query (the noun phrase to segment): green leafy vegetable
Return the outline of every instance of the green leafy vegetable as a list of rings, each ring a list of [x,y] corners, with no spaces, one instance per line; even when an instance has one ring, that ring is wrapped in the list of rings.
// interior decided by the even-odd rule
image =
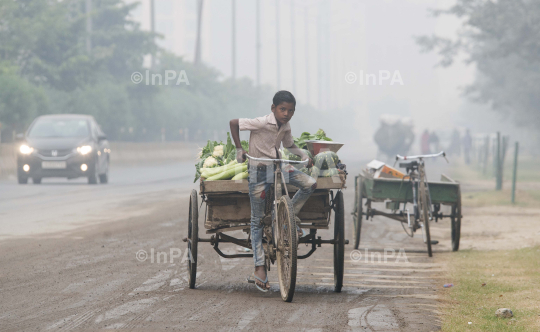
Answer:
[[[294,138],[294,142],[298,148],[306,149],[307,145],[305,142],[307,140],[318,140],[331,141],[333,140],[327,137],[325,132],[321,129],[320,129],[313,135],[308,132],[303,132],[299,138]]]
[[[207,159],[212,158],[216,160],[215,161],[211,159],[207,162],[207,166],[209,165],[213,165],[213,167],[218,167],[226,165],[236,160],[236,148],[232,141],[231,137],[229,132],[227,132],[227,138],[226,145],[222,142],[208,140],[206,145],[200,150],[198,157],[200,159],[195,165],[196,172],[194,182],[195,182],[200,178],[204,163]],[[245,140],[241,142],[242,146],[245,151],[248,151],[249,147],[249,142]],[[221,147],[216,149],[219,145],[223,146],[223,153],[221,153]],[[219,153],[215,152],[219,151]]]

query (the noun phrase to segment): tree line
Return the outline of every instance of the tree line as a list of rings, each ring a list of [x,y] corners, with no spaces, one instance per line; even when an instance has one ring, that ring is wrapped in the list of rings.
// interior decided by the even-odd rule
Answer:
[[[189,136],[224,129],[223,123],[234,117],[249,116],[254,109],[267,108],[273,91],[268,86],[256,87],[250,79],[224,79],[218,71],[203,64],[196,65],[159,47],[155,40],[163,36],[142,30],[140,25],[129,17],[138,4],[127,4],[120,0],[93,0],[92,12],[85,13],[84,1],[74,0],[0,0],[0,119],[3,141],[9,140],[14,132],[23,132],[35,117],[42,114],[63,113],[77,113],[93,115],[111,139],[122,139],[152,141],[160,139],[163,132],[171,139],[183,139],[186,135],[184,128],[189,128]],[[165,80],[165,71],[184,72],[189,84],[171,82],[167,85],[135,83],[131,80],[135,71],[145,76],[148,69],[150,75],[161,75]],[[144,66],[144,58],[149,55],[156,57],[156,66],[150,69]],[[86,23],[87,14],[92,18],[92,32],[87,34]],[[89,37],[91,41],[91,50],[86,42]]]

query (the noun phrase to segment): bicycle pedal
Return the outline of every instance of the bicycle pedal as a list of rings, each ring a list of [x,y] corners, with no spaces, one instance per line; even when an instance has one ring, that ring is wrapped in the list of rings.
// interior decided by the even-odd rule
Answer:
[[[437,240],[431,240],[431,244],[434,245],[436,245],[440,242]]]

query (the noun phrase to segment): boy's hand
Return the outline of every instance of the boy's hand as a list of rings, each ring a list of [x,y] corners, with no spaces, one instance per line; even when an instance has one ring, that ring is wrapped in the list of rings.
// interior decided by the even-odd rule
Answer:
[[[245,155],[248,153],[242,148],[237,148],[237,154],[236,159],[238,163],[243,163],[246,159]]]
[[[301,158],[302,162],[303,161],[307,159],[308,159],[308,162],[306,166],[307,167],[309,168],[312,167],[313,163],[313,160],[309,158],[307,154],[306,153],[302,153]]]

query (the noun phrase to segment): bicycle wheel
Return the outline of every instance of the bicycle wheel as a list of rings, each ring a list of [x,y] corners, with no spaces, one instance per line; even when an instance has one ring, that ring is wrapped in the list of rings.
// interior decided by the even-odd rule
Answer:
[[[422,179],[419,184],[420,212],[420,219],[423,223],[423,229],[425,233],[428,252],[429,257],[432,257],[432,248],[430,236],[429,226],[428,201],[427,192],[424,181]]]
[[[354,249],[358,249],[359,247],[361,235],[361,231],[363,215],[363,207],[362,202],[363,198],[362,193],[362,179],[359,175],[356,184],[357,185],[355,194],[356,214],[352,217],[354,217],[354,232],[355,238]]]
[[[193,289],[195,288],[197,269],[197,258],[198,236],[198,203],[197,192],[196,190],[192,190],[190,198],[189,207],[188,232],[187,242],[188,246],[188,266],[189,288]]]
[[[295,289],[297,270],[297,230],[294,215],[294,209],[290,198],[286,196],[282,196],[278,203],[276,223],[277,231],[277,236],[276,241],[277,247],[276,254],[277,258],[278,274],[281,296],[283,301],[290,302],[292,301]]]
[[[344,245],[345,241],[344,226],[344,206],[343,193],[342,191],[338,191],[335,198],[335,212],[334,235],[334,240],[336,241],[334,244],[334,280],[335,292],[341,292],[343,284],[344,266],[344,254],[345,250]]]
[[[458,188],[458,200],[456,204],[452,208],[451,226],[452,246],[452,251],[458,251],[459,249],[460,238],[461,218],[461,197],[460,188]]]

